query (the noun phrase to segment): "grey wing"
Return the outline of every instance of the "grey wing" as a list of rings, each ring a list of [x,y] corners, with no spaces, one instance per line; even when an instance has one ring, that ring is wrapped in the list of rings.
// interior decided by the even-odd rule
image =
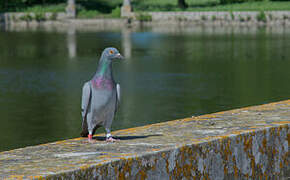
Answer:
[[[119,104],[120,104],[121,96],[121,89],[119,84],[117,84],[116,87],[117,92],[116,103],[116,104],[115,108],[116,106],[115,110],[115,114],[117,112]]]
[[[121,88],[119,84],[116,85],[117,93],[117,98],[118,104],[120,104],[121,98]]]
[[[86,132],[88,131],[87,128],[87,119],[86,117],[88,112],[88,108],[90,107],[91,94],[91,90],[90,83],[88,82],[86,82],[83,87],[82,94],[81,110],[82,116],[82,128],[83,130],[82,135],[83,133],[85,137]]]

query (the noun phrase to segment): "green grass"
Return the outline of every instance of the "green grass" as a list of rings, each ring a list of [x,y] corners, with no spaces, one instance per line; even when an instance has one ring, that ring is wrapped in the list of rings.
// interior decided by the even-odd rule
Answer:
[[[186,1],[189,6],[185,11],[260,11],[265,10],[263,11],[272,10],[290,10],[290,1],[268,1],[268,0],[256,2],[249,2],[229,4],[220,4],[220,0],[186,0]],[[177,7],[177,0],[137,0],[132,2],[134,10],[137,11],[184,11],[184,10]]]
[[[266,16],[264,12],[265,11],[261,11],[257,16],[257,20],[259,21],[266,22],[267,20]]]
[[[286,10],[290,10],[290,1],[269,1],[249,2],[229,4],[220,4],[218,0],[186,0],[189,6],[185,11],[258,11]],[[80,15],[77,17],[84,18],[93,18],[101,15],[111,17],[120,17],[120,5],[121,1],[119,0],[114,2],[108,1],[100,1],[99,4],[82,4],[77,6],[78,12]],[[132,2],[134,11],[138,12],[145,11],[184,11],[184,10],[177,7],[177,0],[136,0]],[[57,5],[48,5],[42,6],[38,5],[24,9],[20,9],[16,11],[29,12],[64,12],[65,10],[66,4],[59,4]]]
[[[99,12],[103,14],[109,14],[116,8],[121,6],[123,1],[124,0],[79,0],[78,2],[77,0],[77,5],[78,9],[88,10],[86,11],[94,10]]]
[[[82,10],[78,12],[77,17],[78,18],[82,18],[80,19],[85,18],[95,18],[99,16],[100,16],[101,13],[99,11],[93,10]]]
[[[137,20],[145,22],[148,21],[152,21],[152,16],[148,14],[147,14],[142,13],[138,14],[136,18],[137,18]]]
[[[81,2],[77,4],[76,9],[77,7],[77,18],[90,18],[119,18],[121,14],[120,5],[122,4],[122,0],[107,1],[105,0],[99,0],[97,1],[91,0],[89,1],[81,1]],[[28,13],[30,12],[37,13],[37,19],[40,21],[44,20],[43,19],[42,14],[46,12],[58,13],[59,12],[65,12],[66,7],[67,3],[63,3],[59,4],[36,5],[28,7],[18,7],[7,11],[14,12],[23,12]],[[29,20],[29,17],[24,18],[28,20]]]
[[[103,13],[96,10],[87,10],[83,9],[79,11],[78,10],[77,17],[77,18],[84,19],[101,18],[120,18],[121,14],[121,9],[119,7],[115,7],[117,8],[113,9],[111,13]]]
[[[191,7],[186,10],[191,11],[267,11],[286,10],[290,10],[290,2],[275,2],[265,1],[263,2],[249,2],[232,4],[222,5],[219,4],[211,7],[202,7],[204,8],[198,7]]]
[[[122,0],[115,0],[111,1],[103,0],[93,1],[95,0],[90,0],[88,1],[80,1],[79,5],[78,3],[77,6],[77,18],[119,18],[121,15],[121,11],[120,7],[122,3]]]
[[[63,4],[59,4],[47,5],[36,5],[34,6],[21,9],[17,9],[16,11],[21,12],[32,12],[36,13],[53,12],[65,12],[66,5],[64,2]]]
[[[117,8],[113,9],[110,15],[112,17],[117,18],[121,17],[121,8],[119,7],[115,7]]]

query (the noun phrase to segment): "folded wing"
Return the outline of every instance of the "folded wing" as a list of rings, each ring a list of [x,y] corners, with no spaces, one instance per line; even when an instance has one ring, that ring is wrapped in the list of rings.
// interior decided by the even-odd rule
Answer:
[[[82,94],[81,110],[82,116],[82,131],[81,135],[83,136],[87,136],[88,133],[87,118],[88,109],[90,104],[91,96],[91,90],[90,83],[88,82],[86,82],[83,87]]]

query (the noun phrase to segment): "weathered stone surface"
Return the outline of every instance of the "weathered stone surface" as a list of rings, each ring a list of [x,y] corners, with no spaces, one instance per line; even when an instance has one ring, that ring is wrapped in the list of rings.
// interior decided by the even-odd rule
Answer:
[[[88,143],[86,138],[77,138],[13,150],[0,153],[0,179],[15,179],[19,178],[28,179],[121,179],[204,179],[270,179],[276,178],[282,179],[290,176],[289,157],[290,125],[290,100],[275,103],[238,109],[156,124],[116,131],[111,134],[118,137],[122,140],[116,143],[105,143],[103,134],[95,136],[96,142]]]

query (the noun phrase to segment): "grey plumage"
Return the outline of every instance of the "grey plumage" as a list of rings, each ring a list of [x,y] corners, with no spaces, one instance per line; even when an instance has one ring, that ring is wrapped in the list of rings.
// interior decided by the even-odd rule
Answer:
[[[120,54],[117,49],[113,48],[106,48],[103,52],[99,62],[98,67],[96,73],[92,79],[84,84],[82,92],[82,102],[81,106],[82,110],[82,120],[83,118],[81,136],[86,137],[86,136],[94,134],[96,129],[101,126],[104,126],[106,133],[106,137],[109,138],[110,136],[111,125],[115,114],[117,110],[121,95],[120,92],[120,85],[116,83],[113,77],[112,72],[112,61],[123,58]]]

